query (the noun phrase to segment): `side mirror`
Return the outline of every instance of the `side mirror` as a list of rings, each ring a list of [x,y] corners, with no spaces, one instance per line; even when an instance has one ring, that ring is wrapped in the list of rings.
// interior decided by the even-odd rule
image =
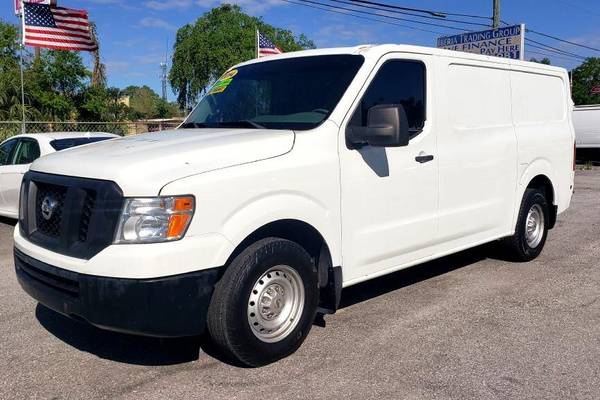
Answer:
[[[378,105],[373,107],[368,110],[367,121],[367,127],[363,127],[349,126],[348,133],[348,140],[353,147],[359,147],[366,144],[376,147],[399,147],[408,145],[410,137],[408,120],[403,106],[399,104],[391,105]]]

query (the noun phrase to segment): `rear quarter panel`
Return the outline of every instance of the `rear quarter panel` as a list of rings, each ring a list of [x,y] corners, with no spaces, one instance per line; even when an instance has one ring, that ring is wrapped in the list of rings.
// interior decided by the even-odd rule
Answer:
[[[517,203],[515,207],[514,223],[515,223],[523,193],[532,179],[539,175],[546,175],[552,183],[554,191],[554,203],[558,208],[559,213],[567,209],[571,199],[574,179],[573,162],[574,133],[572,118],[569,82],[566,71],[557,69],[540,69],[519,64],[511,67],[511,79],[513,114],[513,120],[518,142],[518,155],[519,165],[518,170]]]

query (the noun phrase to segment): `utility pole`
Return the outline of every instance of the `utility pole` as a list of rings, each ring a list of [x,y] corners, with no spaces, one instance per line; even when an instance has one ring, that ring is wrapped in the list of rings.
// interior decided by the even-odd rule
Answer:
[[[499,28],[500,24],[500,0],[493,0],[493,27],[494,29]]]

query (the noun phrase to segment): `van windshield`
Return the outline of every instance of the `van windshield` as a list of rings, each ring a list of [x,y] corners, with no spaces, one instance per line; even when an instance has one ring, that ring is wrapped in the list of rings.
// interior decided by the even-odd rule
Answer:
[[[327,119],[341,98],[364,61],[363,56],[351,55],[326,55],[294,58],[261,62],[229,70],[209,89],[207,94],[189,116],[180,128],[256,128],[306,130],[314,128]]]

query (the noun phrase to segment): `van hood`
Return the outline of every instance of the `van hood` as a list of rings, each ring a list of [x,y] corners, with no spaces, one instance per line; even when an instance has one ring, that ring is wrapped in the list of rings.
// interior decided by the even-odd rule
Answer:
[[[293,131],[285,130],[239,129],[178,129],[121,138],[82,146],[51,154],[34,161],[30,170],[45,173],[99,179],[117,182],[125,196],[153,196],[158,194],[162,187],[168,183],[188,176],[276,157],[287,153],[293,149],[295,135]]]

